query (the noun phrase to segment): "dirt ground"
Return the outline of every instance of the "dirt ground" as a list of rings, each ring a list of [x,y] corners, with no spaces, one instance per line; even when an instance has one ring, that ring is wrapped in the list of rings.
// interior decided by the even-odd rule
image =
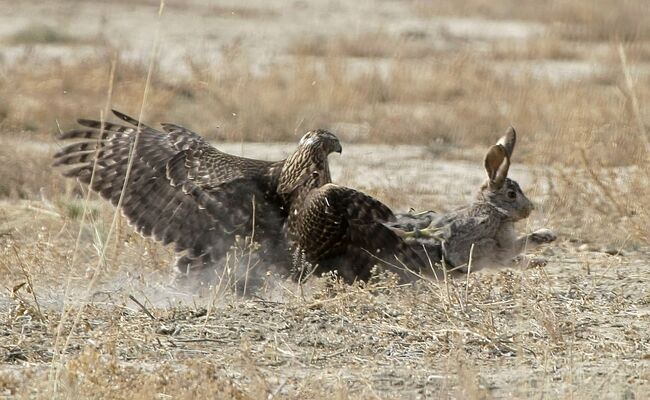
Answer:
[[[554,2],[549,15],[525,13],[535,2],[462,2],[369,0],[353,1],[166,1],[157,36],[159,1],[0,1],[0,92],[12,85],[14,67],[28,59],[27,70],[54,64],[52,76],[39,76],[25,88],[41,93],[56,87],[54,96],[18,93],[0,104],[0,398],[115,398],[134,399],[203,398],[269,399],[276,398],[435,398],[650,399],[650,249],[646,234],[630,229],[647,208],[642,199],[630,215],[603,217],[602,199],[626,199],[610,186],[648,167],[624,150],[642,146],[598,134],[637,129],[628,87],[611,77],[611,42],[596,28],[570,30],[572,18],[584,18],[580,1]],[[527,117],[550,114],[534,126],[560,131],[559,137],[522,129],[510,174],[538,206],[532,216],[517,228],[524,233],[546,226],[558,233],[558,241],[532,254],[549,260],[545,267],[480,271],[464,279],[401,285],[383,275],[367,284],[347,286],[323,276],[300,285],[269,274],[262,283],[243,295],[232,288],[246,278],[226,267],[223,281],[208,288],[173,278],[173,251],[134,234],[121,217],[112,230],[113,208],[97,198],[84,205],[76,183],[64,180],[48,167],[51,155],[59,146],[50,133],[78,116],[76,109],[102,109],[106,76],[93,77],[91,65],[117,49],[123,58],[147,66],[155,42],[160,43],[154,65],[159,81],[152,104],[178,117],[207,114],[190,127],[214,129],[209,106],[233,116],[242,112],[219,99],[204,104],[201,90],[181,91],[174,82],[189,82],[199,89],[214,83],[196,73],[192,60],[214,67],[229,62],[233,48],[246,52],[247,70],[236,86],[310,59],[318,74],[341,67],[345,77],[371,72],[372,79],[397,80],[396,68],[424,74],[438,65],[437,57],[469,51],[485,58],[489,69],[467,78],[468,89],[436,81],[445,91],[441,99],[412,101],[402,92],[367,95],[378,100],[357,110],[337,109],[337,99],[349,96],[347,80],[333,76],[343,94],[317,99],[316,111],[342,118],[328,122],[343,140],[343,154],[330,156],[333,181],[373,194],[396,210],[447,210],[470,200],[483,179],[482,157],[488,143],[485,132],[502,123],[489,119],[493,114]],[[553,92],[577,102],[585,89],[607,90],[628,120],[599,122],[604,113],[587,102],[566,115],[556,116],[555,98],[538,100],[527,112],[528,93]],[[296,145],[288,134],[283,142],[214,142],[222,151],[263,159],[283,159]],[[560,139],[569,132],[586,130],[594,120],[589,157],[620,151],[619,159],[600,162],[594,175],[589,164],[561,159],[574,139]],[[630,45],[632,77],[642,84],[650,71],[650,35],[640,27]],[[67,73],[63,87],[88,76],[100,90],[91,105],[58,90],[56,71]],[[376,125],[387,121],[419,131],[417,144],[404,144],[397,128],[390,143],[377,144]],[[496,102],[496,108],[470,115],[453,99],[478,97]],[[280,97],[257,103],[245,97],[244,106],[275,102],[294,106],[305,99],[285,90],[282,79]],[[624,25],[638,14],[633,10],[600,21],[607,27]],[[564,162],[591,180],[566,182]],[[641,127],[648,123],[643,86],[639,85]],[[503,87],[496,77],[506,76],[531,86]],[[327,58],[332,51],[342,52],[345,64],[332,67]],[[448,126],[471,129],[463,136],[438,134]],[[274,109],[264,110],[264,124],[285,118]],[[645,177],[627,193],[648,193]],[[303,128],[300,114],[281,127]],[[472,79],[491,85],[474,94]],[[118,89],[142,83],[129,75]],[[580,198],[563,193],[596,187]],[[392,46],[407,49],[395,56],[384,54]],[[167,98],[186,98],[186,103],[165,103]],[[567,203],[589,197],[593,203]],[[505,4],[505,13],[490,4]],[[247,256],[233,251],[236,260]],[[442,119],[426,120],[433,113]]]

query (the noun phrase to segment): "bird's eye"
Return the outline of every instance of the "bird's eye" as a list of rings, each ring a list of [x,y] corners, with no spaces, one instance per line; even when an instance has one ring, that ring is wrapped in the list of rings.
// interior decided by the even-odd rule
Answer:
[[[516,192],[512,190],[511,190],[507,192],[507,197],[511,199],[515,199],[517,196]]]

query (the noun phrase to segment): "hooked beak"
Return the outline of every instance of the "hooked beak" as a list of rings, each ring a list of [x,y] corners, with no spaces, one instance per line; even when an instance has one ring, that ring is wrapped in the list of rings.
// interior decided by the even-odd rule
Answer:
[[[336,141],[336,144],[334,148],[334,152],[336,152],[340,154],[342,154],[342,147],[339,141]]]

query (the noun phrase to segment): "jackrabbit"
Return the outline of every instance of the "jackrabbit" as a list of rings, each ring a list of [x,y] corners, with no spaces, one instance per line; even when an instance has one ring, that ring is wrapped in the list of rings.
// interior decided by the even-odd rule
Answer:
[[[474,271],[489,266],[510,266],[520,254],[529,248],[554,241],[557,237],[550,229],[541,229],[529,234],[517,237],[514,222],[527,218],[534,208],[533,204],[524,194],[518,184],[507,176],[516,140],[516,132],[511,126],[502,138],[487,151],[484,162],[488,178],[479,190],[476,200],[471,204],[445,214],[438,214],[431,212],[398,215],[397,222],[391,224],[392,227],[403,231],[402,235],[415,248],[425,253],[433,263],[444,263],[448,269],[467,272],[471,256],[470,270]]]

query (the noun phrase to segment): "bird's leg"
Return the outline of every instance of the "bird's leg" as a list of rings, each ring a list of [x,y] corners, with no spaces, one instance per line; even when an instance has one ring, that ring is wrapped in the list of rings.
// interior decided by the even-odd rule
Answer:
[[[432,210],[428,210],[426,211],[422,211],[418,213],[410,212],[408,213],[411,214],[413,216],[423,216],[429,214],[438,214],[434,211]],[[414,211],[415,210],[411,209],[412,210]]]
[[[407,232],[403,231],[401,235],[404,238],[436,238],[439,231],[438,228],[427,227],[429,228],[418,229],[416,228],[412,231]]]

